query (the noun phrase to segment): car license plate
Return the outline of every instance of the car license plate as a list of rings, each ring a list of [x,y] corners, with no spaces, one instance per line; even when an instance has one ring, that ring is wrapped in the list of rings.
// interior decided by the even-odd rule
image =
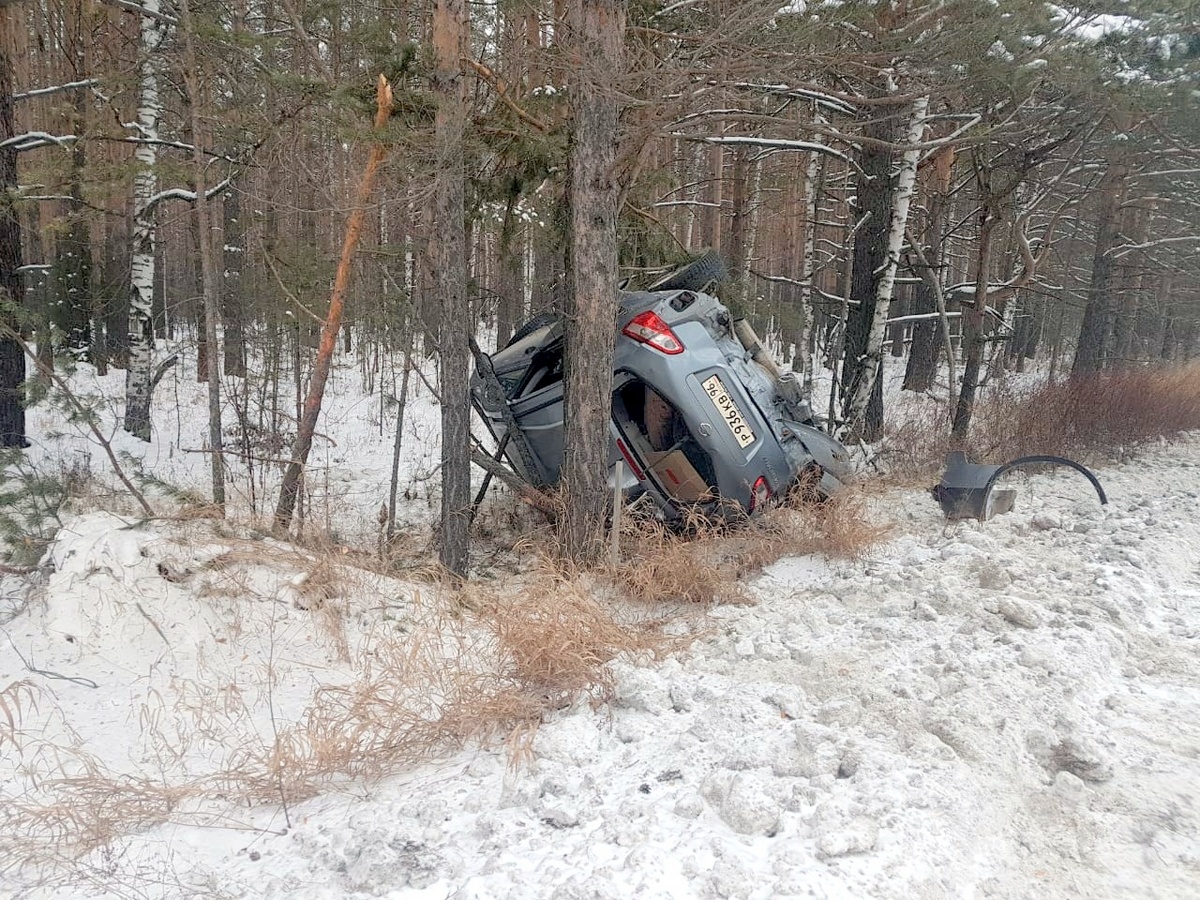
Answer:
[[[716,374],[703,381],[702,386],[716,407],[725,423],[741,448],[745,448],[754,442],[756,435],[745,419],[733,398],[729,394],[721,380]]]

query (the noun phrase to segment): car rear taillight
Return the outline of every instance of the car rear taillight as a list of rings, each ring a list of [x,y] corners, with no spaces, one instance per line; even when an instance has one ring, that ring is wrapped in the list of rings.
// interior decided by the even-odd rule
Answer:
[[[754,483],[750,499],[749,512],[752,514],[757,510],[765,508],[769,501],[771,496],[771,492],[765,476],[759,476]]]
[[[623,334],[640,343],[647,344],[668,355],[674,355],[683,352],[684,346],[664,320],[655,312],[647,310],[634,317],[622,330]]]

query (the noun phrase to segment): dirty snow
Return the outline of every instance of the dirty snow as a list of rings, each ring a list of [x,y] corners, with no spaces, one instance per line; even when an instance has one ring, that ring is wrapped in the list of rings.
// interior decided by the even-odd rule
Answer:
[[[948,523],[926,491],[893,491],[877,499],[879,518],[892,522],[891,537],[861,562],[783,559],[749,583],[755,604],[714,608],[706,635],[690,652],[651,665],[616,664],[617,700],[597,711],[585,704],[548,715],[527,757],[514,765],[504,747],[477,747],[378,782],[347,782],[286,811],[269,803],[225,811],[222,828],[170,823],[120,837],[76,865],[65,883],[0,869],[0,898],[457,898],[467,900],[863,898],[1193,898],[1200,875],[1200,434],[1098,472],[1111,502],[1102,508],[1085,480],[1068,471],[1015,478],[1017,509],[992,521]],[[275,718],[297,714],[321,680],[345,678],[342,648],[411,613],[420,592],[371,582],[346,600],[345,633],[319,622],[300,599],[308,567],[280,544],[258,562],[230,550],[256,544],[201,539],[203,524],[139,523],[97,511],[73,521],[53,547],[54,571],[30,604],[6,581],[0,641],[0,688],[26,677],[54,698],[39,708],[48,739],[71,735],[115,772],[150,771],[173,751],[170,692],[233,684],[250,693],[265,665],[276,667]],[[222,705],[224,719],[177,751],[187,772],[201,776],[224,761],[221,733],[270,740],[260,697]],[[24,765],[8,749],[0,765],[5,803],[23,789]],[[70,682],[31,674],[23,663],[76,678]]]

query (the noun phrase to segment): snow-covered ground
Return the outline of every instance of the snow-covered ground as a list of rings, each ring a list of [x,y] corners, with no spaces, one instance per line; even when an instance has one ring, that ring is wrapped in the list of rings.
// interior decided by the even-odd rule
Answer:
[[[578,898],[1195,898],[1200,887],[1200,434],[1099,472],[1111,502],[1102,508],[1085,480],[1067,471],[1016,480],[1017,509],[992,521],[948,523],[926,491],[893,489],[873,501],[892,533],[861,562],[782,559],[746,585],[755,603],[710,609],[704,635],[688,651],[656,663],[616,662],[616,701],[597,709],[585,704],[548,714],[524,756],[502,746],[476,747],[376,780],[343,778],[303,803],[222,804],[217,791],[200,808],[189,799],[158,824],[118,836],[52,878],[0,864],[0,896],[16,898],[473,898],[571,900]],[[311,702],[318,685],[348,683],[367,650],[420,624],[436,588],[328,570],[329,562],[241,529],[200,522],[141,524],[97,510],[70,521],[53,547],[54,570],[32,594],[10,577],[0,604],[0,694],[20,716],[20,742],[1,743],[0,782],[10,838],[20,806],[41,798],[39,779],[70,770],[110,778],[204,779],[267,750]],[[350,443],[343,464],[355,476],[367,470]]]

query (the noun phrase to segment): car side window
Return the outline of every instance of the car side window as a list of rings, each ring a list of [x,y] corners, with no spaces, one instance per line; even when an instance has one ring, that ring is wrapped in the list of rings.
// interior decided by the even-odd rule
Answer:
[[[563,378],[563,355],[561,347],[551,351],[543,351],[536,354],[530,365],[530,375],[520,393],[521,398],[528,397],[562,382]]]

